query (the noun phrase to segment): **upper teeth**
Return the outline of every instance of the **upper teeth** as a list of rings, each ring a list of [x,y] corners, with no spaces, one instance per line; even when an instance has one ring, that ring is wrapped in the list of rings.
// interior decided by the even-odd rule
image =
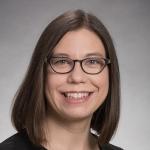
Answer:
[[[65,93],[65,97],[66,96],[69,98],[77,98],[75,99],[86,97],[89,95],[89,92],[83,92],[85,93],[81,92],[77,92],[79,93]]]

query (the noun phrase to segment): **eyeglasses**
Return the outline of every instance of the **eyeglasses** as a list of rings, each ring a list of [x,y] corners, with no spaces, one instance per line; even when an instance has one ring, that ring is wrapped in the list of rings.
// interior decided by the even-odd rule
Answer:
[[[96,57],[86,58],[82,60],[73,60],[67,57],[51,57],[47,59],[47,63],[49,63],[53,71],[60,74],[65,74],[70,72],[74,69],[76,61],[77,62],[79,62],[82,69],[85,73],[90,74],[98,74],[103,71],[104,68],[109,64],[110,64],[110,59],[106,58],[104,58]]]

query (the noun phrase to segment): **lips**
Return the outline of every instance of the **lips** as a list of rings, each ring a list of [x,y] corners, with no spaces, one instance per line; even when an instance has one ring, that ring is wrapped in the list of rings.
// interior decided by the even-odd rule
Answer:
[[[90,94],[90,92],[66,92],[68,93],[64,93],[65,97],[70,98],[79,99],[88,97]]]
[[[88,100],[90,96],[93,92],[84,91],[80,91],[76,92],[75,91],[71,92],[65,92],[61,93],[64,95],[66,101],[70,103],[79,103],[84,102]]]

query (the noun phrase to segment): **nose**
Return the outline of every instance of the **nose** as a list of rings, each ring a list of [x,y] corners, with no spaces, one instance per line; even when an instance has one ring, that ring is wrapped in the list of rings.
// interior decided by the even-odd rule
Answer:
[[[80,83],[84,83],[86,80],[86,76],[84,72],[81,67],[79,62],[76,62],[73,70],[69,73],[68,80],[69,83],[76,83],[76,84]]]

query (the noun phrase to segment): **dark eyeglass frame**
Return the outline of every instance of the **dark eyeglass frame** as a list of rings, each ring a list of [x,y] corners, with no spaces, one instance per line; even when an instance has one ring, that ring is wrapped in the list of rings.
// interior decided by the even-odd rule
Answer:
[[[60,74],[65,74],[69,73],[74,69],[76,61],[77,62],[81,63],[80,64],[80,66],[83,72],[87,73],[85,74],[89,74],[93,75],[101,73],[105,67],[109,64],[111,64],[111,62],[109,58],[99,58],[103,60],[104,60],[105,63],[103,67],[99,72],[95,73],[90,73],[85,71],[83,66],[83,62],[88,59],[89,59],[91,58],[86,58],[81,60],[77,59],[74,60],[70,58],[66,57],[47,57],[45,61],[45,62],[49,64],[54,72]],[[53,58],[66,58],[72,61],[73,62],[73,66],[72,67],[69,71],[65,72],[61,73],[63,72],[57,72],[53,67],[51,63],[51,59]]]

